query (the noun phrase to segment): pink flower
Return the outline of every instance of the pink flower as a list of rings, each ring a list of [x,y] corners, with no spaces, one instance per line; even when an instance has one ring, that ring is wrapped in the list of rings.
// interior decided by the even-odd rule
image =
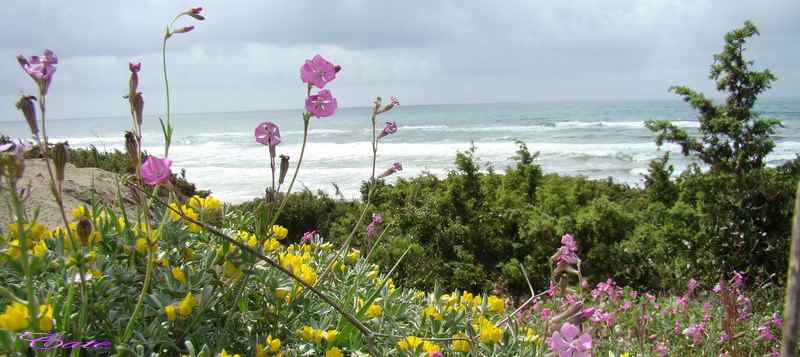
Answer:
[[[391,101],[393,105],[400,105],[399,101],[393,96],[391,96]]]
[[[561,328],[560,334],[558,331],[554,332],[552,338],[553,350],[558,353],[560,357],[587,357],[591,356],[592,337],[587,333],[585,333],[579,337],[577,336],[580,332],[577,327],[569,323],[565,323]]]
[[[373,223],[375,223],[379,224],[383,222],[383,217],[378,213],[373,213],[372,216]]]
[[[371,236],[374,236],[377,232],[377,227],[373,224],[369,224],[366,229],[367,234]]]
[[[315,231],[309,231],[311,232],[306,232],[304,233],[302,239],[301,237],[301,242],[311,242],[314,236],[317,232]]]
[[[403,170],[403,169],[402,165],[398,162],[394,162],[392,165],[392,169],[394,172],[398,172]]]
[[[663,357],[667,355],[667,348],[663,344],[657,343],[655,346],[654,350],[655,352],[660,354]]]
[[[771,317],[771,318],[773,322],[776,327],[781,328],[782,326],[782,322],[780,318],[777,313],[773,313],[773,314]]]
[[[305,102],[305,107],[310,113],[318,118],[331,116],[338,107],[337,100],[333,98],[329,90],[322,90],[316,95],[312,95],[307,98]]]
[[[163,182],[169,179],[171,175],[170,167],[172,163],[171,159],[165,158],[161,159],[153,156],[150,156],[141,167],[139,173],[143,180],[149,185],[153,186]]]
[[[566,235],[562,236],[561,242],[563,246],[566,246],[569,250],[574,251],[572,252],[577,251],[577,246],[574,240],[574,237],[569,234],[564,234]]]
[[[689,294],[693,293],[694,290],[697,285],[698,284],[696,280],[692,278],[687,285],[687,286],[689,290]]]
[[[301,79],[304,83],[308,83],[322,89],[329,82],[336,78],[336,67],[319,55],[316,55],[312,60],[306,60],[305,64],[300,69],[300,75]]]
[[[135,64],[134,64],[131,62],[129,62],[129,68],[132,73],[135,73],[140,71],[141,67],[141,63]]]
[[[443,357],[443,355],[438,351],[434,351],[429,354],[429,357]]]
[[[271,122],[267,121],[260,124],[255,128],[255,137],[257,142],[264,145],[269,146],[276,146],[281,142],[279,129],[277,125]]]
[[[39,86],[42,95],[46,95],[52,76],[56,71],[57,67],[53,66],[58,63],[57,57],[51,50],[45,50],[43,57],[33,56],[27,59],[21,55],[18,56],[18,60],[22,67],[34,80]],[[35,67],[31,66],[33,65],[38,65]]]
[[[386,127],[384,128],[384,132],[391,134],[395,133],[397,130],[397,126],[396,122],[386,122]]]

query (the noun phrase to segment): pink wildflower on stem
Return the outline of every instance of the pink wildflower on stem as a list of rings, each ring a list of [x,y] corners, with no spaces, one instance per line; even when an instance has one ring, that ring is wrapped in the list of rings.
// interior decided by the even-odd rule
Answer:
[[[373,223],[379,224],[383,222],[383,217],[378,213],[373,213],[372,215],[372,219]]]
[[[329,82],[335,79],[337,70],[336,67],[319,55],[316,55],[312,60],[306,60],[305,64],[300,67],[300,75],[301,79],[304,83],[308,83],[321,89]]]
[[[18,61],[22,67],[34,80],[40,88],[40,95],[46,95],[53,75],[57,69],[54,65],[58,63],[57,57],[51,50],[45,50],[43,57],[36,56],[32,56],[28,59],[21,55],[18,56]]]
[[[373,236],[377,234],[377,227],[373,224],[369,224],[366,229],[367,234],[371,236]]]
[[[394,122],[386,122],[386,125],[382,132],[378,135],[377,139],[380,139],[390,134],[394,134],[397,130],[397,126],[396,122],[392,121]]]
[[[391,175],[396,172],[401,171],[403,170],[402,165],[398,162],[394,162],[392,166],[386,170],[377,177],[378,179],[386,177]]]
[[[276,157],[275,146],[281,143],[280,132],[278,126],[271,122],[267,121],[260,124],[256,127],[254,132],[256,141],[262,145],[269,146],[270,152],[271,157]]]
[[[161,159],[151,155],[140,168],[139,173],[143,180],[149,185],[154,186],[169,179],[171,175],[170,167],[172,163],[171,159],[165,158]]]
[[[551,338],[552,340],[552,349],[559,354],[560,357],[587,357],[591,356],[592,338],[588,333],[585,333],[579,337],[580,330],[574,325],[570,323],[565,323],[561,328],[560,332],[558,331],[554,332]]]
[[[311,242],[314,236],[317,232],[318,231],[309,231],[311,232],[306,232],[304,233],[302,239],[301,237],[301,242],[303,242],[307,243]]]
[[[318,118],[331,116],[338,107],[337,100],[333,98],[329,90],[320,90],[317,95],[310,95],[305,102],[305,108],[313,115]]]
[[[394,97],[391,97],[391,99],[390,103],[380,108],[381,100],[379,96],[376,101],[376,105],[374,110],[374,114],[377,115],[383,113],[392,109],[395,105],[399,105],[400,104],[398,100]]]

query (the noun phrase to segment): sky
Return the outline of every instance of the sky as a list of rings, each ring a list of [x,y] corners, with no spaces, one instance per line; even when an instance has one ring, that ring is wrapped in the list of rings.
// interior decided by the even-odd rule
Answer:
[[[147,116],[165,113],[161,50],[165,28],[177,13],[199,5],[206,20],[201,22],[183,15],[174,27],[196,25],[194,31],[175,35],[167,41],[167,61],[173,113],[223,112],[302,108],[306,90],[299,77],[300,65],[317,54],[344,68],[328,87],[342,107],[370,106],[376,96],[395,96],[405,105],[592,100],[625,100],[677,98],[667,90],[671,85],[685,85],[719,98],[707,74],[714,55],[722,50],[724,34],[752,19],[761,33],[748,41],[746,57],[756,61],[754,69],[769,68],[779,79],[765,95],[773,97],[800,96],[800,0],[607,0],[539,0],[478,1],[474,0],[335,1],[155,0],[61,0],[23,1],[1,0],[0,23],[0,104],[0,121],[23,120],[13,105],[22,93],[36,94],[36,87],[16,61],[17,54],[34,55],[49,49],[58,54],[59,64],[47,97],[48,118],[112,117],[129,115],[128,103],[121,96],[127,92],[130,62],[141,63],[140,82]]]

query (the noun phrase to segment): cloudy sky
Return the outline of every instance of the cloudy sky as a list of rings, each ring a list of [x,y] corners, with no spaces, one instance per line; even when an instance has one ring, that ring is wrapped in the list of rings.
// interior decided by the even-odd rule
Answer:
[[[724,34],[750,18],[759,28],[762,35],[749,41],[747,57],[756,61],[756,69],[770,68],[779,79],[768,96],[800,96],[800,3],[796,0],[597,0],[510,0],[506,1],[436,0],[371,1],[367,0],[316,1],[173,0],[69,0],[25,1],[0,0],[3,9],[0,20],[0,104],[0,121],[22,120],[13,104],[22,92],[34,93],[35,87],[16,62],[16,54],[40,54],[46,47],[59,55],[58,71],[48,94],[48,114],[55,118],[121,116],[128,114],[127,102],[120,97],[127,91],[128,62],[142,62],[140,90],[144,92],[147,115],[164,113],[160,52],[164,29],[176,13],[194,6],[203,6],[204,22],[183,16],[176,26],[197,25],[193,32],[173,36],[166,45],[174,112],[181,113],[301,108],[306,88],[300,83],[298,69],[305,59],[319,54],[344,68],[330,88],[342,106],[369,106],[375,96],[396,96],[405,104],[429,104],[675,98],[666,89],[674,84],[686,85],[709,93],[715,91],[707,76],[713,54],[722,50]]]

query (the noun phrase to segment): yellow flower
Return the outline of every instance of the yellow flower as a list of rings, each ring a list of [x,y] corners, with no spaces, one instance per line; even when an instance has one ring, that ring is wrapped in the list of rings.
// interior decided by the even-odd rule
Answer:
[[[186,284],[187,282],[184,274],[180,267],[174,267],[171,269],[172,275],[174,278],[182,283]]]
[[[166,305],[164,309],[168,320],[170,321],[174,321],[176,319],[175,308],[173,305]]]
[[[296,333],[299,337],[303,339],[308,340],[312,339],[314,336],[314,330],[309,326],[304,326],[301,330],[297,330]]]
[[[335,340],[339,333],[339,331],[335,330],[328,330],[324,335],[324,339],[328,342],[332,342]]]
[[[280,246],[280,244],[275,238],[271,238],[271,239],[266,240],[263,245],[264,250],[265,252],[269,252],[277,250]]]
[[[0,328],[14,332],[27,328],[29,324],[27,320],[28,311],[27,307],[15,301],[13,301],[11,305],[7,305],[4,313],[0,315]]]
[[[47,248],[45,243],[44,240],[39,240],[35,245],[33,249],[35,257],[36,256],[43,256]]]
[[[256,344],[255,348],[256,352],[255,353],[255,357],[265,357],[265,355],[264,346],[260,344]]]
[[[326,352],[325,357],[344,357],[343,353],[336,347],[333,347],[327,351]]]
[[[281,287],[283,288],[277,288],[274,293],[276,298],[281,299],[285,299],[291,290],[292,289]]]
[[[317,276],[317,275],[313,268],[307,265],[303,264],[301,267],[301,271],[300,274],[298,274],[300,278],[304,281],[309,284],[313,284],[316,282]]]
[[[96,253],[94,250],[87,252],[86,263],[87,265],[91,265],[95,263],[96,257]]]
[[[9,242],[10,245],[8,249],[8,254],[12,259],[16,259],[19,258],[20,254],[19,248],[16,246],[19,246],[19,240],[16,240],[16,239]]]
[[[320,330],[314,330],[314,334],[313,338],[315,343],[320,343],[323,339],[324,332]]]
[[[183,316],[188,316],[192,311],[193,307],[195,307],[197,303],[197,299],[192,296],[191,292],[188,292],[185,298],[181,301],[179,305],[179,309],[178,313]]]
[[[376,279],[379,273],[380,269],[380,268],[377,264],[373,264],[373,270],[369,273],[366,276],[372,279]]]
[[[621,355],[619,356],[621,357],[630,357],[630,353],[625,353]]]
[[[422,343],[421,339],[417,337],[410,336],[398,342],[398,346],[403,350],[408,350],[415,351],[418,345]]]
[[[52,330],[54,326],[52,317],[53,313],[52,306],[49,302],[45,305],[39,305],[39,314],[42,316],[39,321],[39,326],[40,330],[47,332]]]
[[[461,352],[470,352],[471,348],[469,343],[468,341],[460,340],[454,340],[453,342],[452,340],[453,349],[454,351]],[[468,338],[466,334],[460,333],[455,334],[451,337],[456,338]]]
[[[269,353],[273,353],[277,351],[280,347],[281,343],[280,339],[273,339],[271,335],[269,335],[266,339],[267,352]]]
[[[239,278],[242,274],[239,268],[229,262],[226,262],[226,265],[225,276],[229,278]]]
[[[487,320],[483,320],[483,324],[479,327],[479,333],[481,338],[481,342],[486,344],[499,342],[503,335],[503,331],[500,327],[495,327],[491,322]]]
[[[212,210],[220,208],[220,201],[210,196],[204,199],[196,195],[190,199],[190,205],[194,206],[199,209],[207,209]]]
[[[288,234],[288,230],[285,228],[279,225],[273,225],[272,230],[272,231],[277,239],[280,240],[285,239]]]
[[[367,318],[374,318],[378,316],[382,311],[382,307],[378,305],[374,304],[371,304],[366,313]]]
[[[79,206],[74,209],[71,210],[71,213],[73,217],[77,219],[84,215],[88,215],[86,214],[86,210],[84,206]],[[88,213],[91,214],[91,212]]]
[[[247,244],[248,246],[253,247],[256,245],[257,241],[257,239],[255,235],[250,235],[249,240],[248,238]]]
[[[429,305],[427,308],[422,311],[424,319],[427,320],[432,316],[434,319],[438,320],[442,320],[442,318],[441,314],[437,311],[433,305]]]
[[[144,253],[147,246],[147,240],[144,238],[138,238],[136,242],[136,251],[140,253]]]
[[[221,353],[220,357],[240,357],[240,355],[239,354],[235,354],[231,355],[227,353],[225,349],[223,349]]]
[[[358,260],[361,256],[361,254],[359,250],[353,249],[352,250],[349,254],[348,252],[346,259],[347,261],[352,263]]]
[[[187,248],[184,249],[184,259],[190,261],[195,259],[195,254],[193,249],[187,247]]]
[[[495,296],[489,296],[488,299],[488,305],[491,311],[498,312],[502,312],[505,308],[505,301]]]
[[[433,352],[441,351],[441,348],[438,346],[429,341],[424,341],[423,344],[423,351],[428,353],[429,354]]]

